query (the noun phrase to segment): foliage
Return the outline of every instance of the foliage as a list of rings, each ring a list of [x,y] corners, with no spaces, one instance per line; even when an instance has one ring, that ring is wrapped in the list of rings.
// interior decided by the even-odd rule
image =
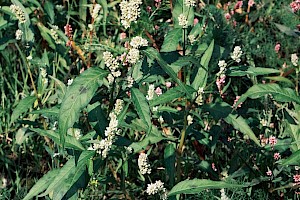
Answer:
[[[179,0],[169,1],[140,1],[136,0],[122,1],[88,0],[70,1],[40,1],[4,0],[0,8],[0,66],[1,78],[0,143],[1,149],[0,194],[3,199],[30,199],[40,197],[47,199],[200,199],[276,199],[280,197],[295,199],[299,192],[298,186],[300,182],[299,167],[300,102],[299,93],[299,12],[290,2],[261,0],[236,2]]]

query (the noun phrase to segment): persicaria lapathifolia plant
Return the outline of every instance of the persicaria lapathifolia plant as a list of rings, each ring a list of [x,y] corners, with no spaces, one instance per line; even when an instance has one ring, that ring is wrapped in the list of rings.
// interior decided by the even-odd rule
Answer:
[[[124,0],[120,1],[89,0],[55,2],[46,0],[42,2],[13,0],[1,7],[1,21],[10,33],[3,33],[5,44],[0,43],[2,50],[10,46],[20,57],[16,65],[23,71],[21,76],[29,86],[23,88],[25,94],[12,113],[10,124],[18,125],[24,137],[36,137],[42,143],[49,160],[47,171],[30,189],[24,199],[30,199],[37,196],[53,199],[201,199],[265,199],[282,197],[293,198],[298,195],[299,169],[295,166],[299,165],[299,120],[300,100],[298,91],[299,69],[298,50],[295,46],[300,32],[277,23],[282,15],[277,11],[284,7],[292,17],[299,21],[297,2],[268,3],[264,1],[215,2],[186,0],[164,1],[159,0],[151,1]],[[21,114],[24,120],[18,120]]]

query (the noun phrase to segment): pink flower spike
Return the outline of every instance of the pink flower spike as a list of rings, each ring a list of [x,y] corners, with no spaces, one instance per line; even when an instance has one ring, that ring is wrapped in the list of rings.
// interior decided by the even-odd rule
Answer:
[[[196,18],[195,17],[193,22],[194,26],[200,21]]]
[[[224,15],[227,21],[228,21],[232,18],[231,17],[230,13],[227,13]]]
[[[214,171],[217,171],[217,168],[216,168],[214,163],[212,163],[211,166]]]
[[[155,91],[155,92],[159,97],[162,93],[162,89],[159,87],[157,87]]]
[[[234,7],[234,9],[238,9],[242,7],[243,5],[243,1],[237,1],[237,2]]]
[[[252,7],[255,3],[255,1],[253,0],[249,0],[248,2],[248,6]]]
[[[127,33],[123,32],[121,33],[120,34],[120,39],[122,40],[126,38],[126,34]]]
[[[280,43],[277,43],[275,46],[274,51],[275,49],[276,53],[278,53],[280,49],[281,46]]]
[[[172,85],[172,83],[170,82],[166,82],[165,84],[167,88],[170,88]]]
[[[232,107],[235,107],[237,102],[240,98],[240,96],[236,96],[236,100],[235,98],[234,103]],[[236,106],[239,108],[240,108],[242,104],[241,102],[239,105]]]
[[[293,176],[294,182],[300,182],[300,174],[297,174]]]
[[[267,176],[272,176],[272,172],[269,168],[267,172],[266,171]]]
[[[275,160],[279,160],[281,157],[280,153],[274,153],[274,156],[273,156]]]
[[[275,136],[270,136],[269,139],[269,144],[273,147],[277,142],[277,140]]]
[[[65,33],[65,35],[69,37],[69,38],[72,37],[72,28],[70,24],[66,24],[64,27]]]

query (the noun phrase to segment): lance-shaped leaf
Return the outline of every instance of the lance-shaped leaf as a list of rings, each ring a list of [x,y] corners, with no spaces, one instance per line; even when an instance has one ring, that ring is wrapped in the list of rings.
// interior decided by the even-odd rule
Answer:
[[[51,182],[52,182],[59,172],[59,169],[55,169],[48,172],[40,179],[38,181],[30,190],[26,196],[25,196],[23,200],[29,200],[35,197],[46,189],[47,189]]]
[[[249,185],[235,184],[229,183],[222,181],[215,181],[204,179],[195,179],[191,180],[188,180],[182,181],[175,185],[171,190],[168,195],[171,196],[179,194],[196,194],[206,189],[214,189],[233,188],[239,188],[246,187]]]
[[[155,49],[151,48],[147,48],[144,52],[150,59],[155,59],[165,72],[177,83],[190,99],[191,97],[191,95],[189,91],[185,85],[177,78],[177,75],[172,68],[168,65],[166,61],[164,61],[160,55]]]
[[[181,28],[177,28],[168,32],[164,40],[163,44],[161,48],[161,52],[167,52],[176,51],[177,48],[180,40],[182,36],[182,30]]]
[[[289,88],[281,88],[279,85],[275,84],[257,84],[259,85],[255,85],[248,89],[248,91],[240,97],[240,99],[236,102],[236,106],[243,102],[248,98],[255,99],[262,97],[264,97],[266,95],[271,94],[276,101],[283,102],[295,102],[299,104],[300,104],[300,99],[298,95],[297,95],[295,91]]]
[[[195,77],[192,83],[192,87],[196,90],[198,90],[200,86],[201,87],[205,87],[206,83],[207,83],[208,73],[208,66],[211,59],[214,47],[214,39],[210,44],[208,48],[205,52],[201,59],[200,65],[201,63],[202,67],[199,68]]]
[[[177,98],[182,97],[184,96],[185,92],[181,90],[182,89],[178,86],[176,87],[171,89],[159,96],[150,101],[150,106],[152,107],[158,105],[159,105],[170,102],[177,99]],[[194,89],[190,87],[186,87],[189,89],[190,89],[190,93],[194,92]]]
[[[276,73],[280,73],[280,70],[271,68],[253,67],[244,66],[240,66],[238,67],[232,67],[227,70],[226,73],[229,76],[240,76],[251,75],[255,76],[269,74]]]
[[[19,118],[20,115],[24,113],[30,108],[32,107],[34,102],[37,100],[36,96],[28,96],[26,97],[19,102],[17,106],[13,111],[11,118],[11,123],[12,123]]]
[[[151,127],[151,122],[150,111],[149,106],[145,97],[137,88],[132,88],[131,91],[131,97],[134,105],[139,116],[147,126],[148,128]]]
[[[98,68],[90,68],[81,74],[79,77],[75,78],[72,84],[67,91],[64,97],[63,101],[61,105],[59,119],[59,127],[61,142],[63,145],[64,141],[64,137],[67,133],[67,129],[73,126],[74,123],[78,120],[80,111],[88,104],[94,95],[97,89],[105,76],[107,76],[108,72],[102,69]]]
[[[299,150],[295,152],[289,157],[287,159],[281,160],[278,162],[282,165],[299,165],[300,163],[300,150]]]

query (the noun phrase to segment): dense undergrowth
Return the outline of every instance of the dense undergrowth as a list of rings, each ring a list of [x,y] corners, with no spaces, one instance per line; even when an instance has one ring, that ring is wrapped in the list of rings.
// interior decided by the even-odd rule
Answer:
[[[0,199],[105,199],[299,199],[300,170],[300,124],[299,69],[300,1],[268,0],[231,1],[157,0],[153,1],[127,0],[117,1],[95,0],[64,1],[2,0],[0,4],[0,95]]]

